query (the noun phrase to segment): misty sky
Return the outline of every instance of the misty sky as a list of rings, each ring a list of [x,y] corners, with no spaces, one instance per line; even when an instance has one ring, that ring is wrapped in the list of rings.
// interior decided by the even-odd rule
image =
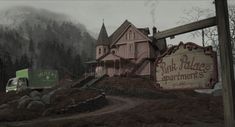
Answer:
[[[81,23],[85,25],[88,30],[95,34],[99,33],[103,20],[104,18],[104,22],[109,35],[123,23],[125,19],[126,19],[133,23],[137,27],[149,27],[152,32],[152,26],[156,26],[160,31],[163,30],[180,25],[178,22],[184,14],[184,10],[190,9],[193,7],[199,7],[205,9],[209,9],[214,10],[213,0],[42,0],[38,1],[34,0],[0,0],[0,11],[6,9],[10,7],[19,6],[31,6],[37,8],[41,8],[50,10],[54,12],[62,13],[68,15],[72,21]],[[192,36],[189,36],[189,34],[183,34],[185,35],[178,36],[174,39],[168,39],[168,43],[177,43],[180,41],[188,42],[186,41],[193,41],[199,44],[201,44],[200,38],[196,39],[192,39]],[[229,4],[235,4],[235,0],[228,0]]]

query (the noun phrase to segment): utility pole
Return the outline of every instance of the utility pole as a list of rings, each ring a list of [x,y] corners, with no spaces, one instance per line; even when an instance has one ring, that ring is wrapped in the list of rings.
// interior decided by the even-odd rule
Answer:
[[[223,92],[224,120],[224,126],[227,127],[235,127],[235,109],[234,111],[235,104],[235,91],[234,76],[233,61],[231,45],[230,31],[229,27],[228,10],[227,0],[215,0],[216,13],[217,23],[219,38],[220,61],[221,65],[222,81]]]

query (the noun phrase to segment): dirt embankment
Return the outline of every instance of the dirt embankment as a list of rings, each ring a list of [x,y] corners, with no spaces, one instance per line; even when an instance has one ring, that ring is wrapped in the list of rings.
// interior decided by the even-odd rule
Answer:
[[[136,88],[140,89],[153,90],[157,89],[154,86],[155,82],[151,80],[145,78],[135,77],[107,77],[101,80],[102,81],[97,82],[96,86],[99,87],[112,87],[110,86],[115,87],[121,89],[138,89]]]
[[[105,99],[105,97],[100,91],[92,90],[82,90],[75,88],[68,88],[66,89],[59,89],[54,92],[51,93],[53,94],[41,92],[43,93],[38,93],[40,95],[32,97],[32,93],[37,93],[33,91],[19,94],[13,92],[5,94],[3,94],[0,98],[0,109],[1,107],[0,114],[0,122],[28,120],[47,116],[50,116],[65,115],[77,113],[91,111],[98,109],[102,107],[107,103]],[[49,103],[44,103],[44,98],[48,99]],[[47,97],[43,96],[45,95],[49,95]],[[40,105],[37,104],[39,103]]]

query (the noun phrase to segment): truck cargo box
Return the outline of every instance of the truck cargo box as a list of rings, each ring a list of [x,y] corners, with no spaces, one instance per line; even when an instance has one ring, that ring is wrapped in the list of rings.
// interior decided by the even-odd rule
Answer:
[[[16,77],[19,78],[27,78],[28,80],[28,85],[29,85],[28,87],[32,89],[39,89],[50,88],[54,86],[58,83],[58,74],[57,70],[40,69],[35,70],[29,69],[24,69],[22,70],[16,71]]]

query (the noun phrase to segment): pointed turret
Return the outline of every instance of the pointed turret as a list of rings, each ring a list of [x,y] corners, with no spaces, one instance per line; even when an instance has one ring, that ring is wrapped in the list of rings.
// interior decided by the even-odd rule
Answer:
[[[96,45],[98,46],[99,45],[103,45],[108,46],[110,44],[109,41],[108,36],[104,23],[103,23],[100,31]]]
[[[96,59],[97,59],[105,55],[109,52],[109,46],[110,44],[108,36],[104,23],[103,23],[100,31],[96,45]]]

